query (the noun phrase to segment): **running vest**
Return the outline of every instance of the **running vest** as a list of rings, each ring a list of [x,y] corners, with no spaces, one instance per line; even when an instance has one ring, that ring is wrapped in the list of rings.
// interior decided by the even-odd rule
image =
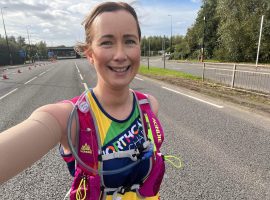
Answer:
[[[70,199],[88,199],[93,200],[106,199],[116,199],[119,197],[124,200],[135,200],[143,198],[151,200],[159,199],[158,194],[165,170],[165,166],[163,157],[159,151],[161,145],[164,139],[163,131],[159,121],[155,116],[151,109],[147,95],[134,91],[133,109],[130,116],[124,122],[113,119],[104,111],[95,96],[92,90],[87,92],[84,97],[76,97],[70,100],[74,106],[78,107],[77,111],[79,120],[79,126],[80,126],[77,145],[77,151],[80,158],[83,161],[89,166],[95,169],[102,170],[116,170],[139,160],[140,162],[131,168],[122,172],[110,175],[94,174],[88,171],[78,163],[75,166],[75,161],[72,155],[66,155],[60,150],[62,156],[67,163],[70,173],[75,177],[71,188]]]

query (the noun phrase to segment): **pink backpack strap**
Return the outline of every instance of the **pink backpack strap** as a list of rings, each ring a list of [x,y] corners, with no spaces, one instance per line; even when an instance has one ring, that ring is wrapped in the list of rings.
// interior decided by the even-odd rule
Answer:
[[[156,148],[156,149],[158,153],[164,139],[164,133],[161,125],[158,119],[152,111],[150,102],[146,94],[141,93],[137,91],[134,91],[135,94],[139,105],[139,109],[140,109],[144,117],[144,123],[146,123],[148,127],[146,128],[148,129],[147,133],[147,137],[150,139],[152,138],[154,141]],[[150,126],[152,131],[149,130]]]
[[[86,98],[81,96],[77,96],[69,100],[65,100],[60,103],[70,103],[74,106],[77,106],[77,110],[79,125],[79,129],[78,127],[79,132],[76,137],[76,147],[78,155],[82,161],[92,168],[97,169],[98,167],[98,150],[99,150],[97,137],[93,118],[90,112],[90,105],[87,103]],[[61,149],[60,148],[60,153],[63,158],[67,163],[70,170],[69,162],[74,161],[74,158],[72,154],[65,155]],[[76,162],[76,167],[82,168],[83,170],[83,167],[77,163]]]
[[[79,119],[79,132],[77,136],[77,146],[78,144],[77,151],[78,155],[82,161],[88,165],[89,166],[95,169],[98,169],[98,152],[99,148],[98,143],[98,139],[96,133],[94,122],[94,120],[90,112],[90,106],[86,100],[86,98],[82,98],[78,103],[79,98],[74,98],[70,101],[74,102],[75,100],[78,107],[77,111]],[[79,165],[82,169],[83,167]]]

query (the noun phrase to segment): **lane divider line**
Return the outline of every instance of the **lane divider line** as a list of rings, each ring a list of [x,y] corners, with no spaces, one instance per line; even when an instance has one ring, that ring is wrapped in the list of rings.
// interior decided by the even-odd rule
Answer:
[[[8,93],[6,94],[1,97],[0,98],[1,101],[2,99],[16,91],[18,88],[16,88],[14,89]]]
[[[211,105],[218,108],[224,108],[224,106],[222,106],[212,103],[209,102],[195,97],[185,94],[175,90],[162,86],[162,88],[176,93],[179,94],[183,95],[184,96],[188,97],[201,102]]]
[[[135,79],[139,80],[144,81],[144,80],[140,78],[135,76]]]
[[[79,74],[80,74],[80,71],[78,67],[76,62],[74,62],[75,65]]]
[[[87,84],[85,83],[83,83],[85,90],[89,89],[88,88]]]
[[[45,71],[40,74],[37,76],[41,76],[47,72]]]
[[[76,62],[74,62],[75,65],[77,69],[79,75],[82,81],[84,80],[81,74]]]
[[[25,84],[25,85],[29,83],[37,78],[37,76],[36,76],[23,84]]]
[[[83,78],[81,74],[79,72],[79,75],[82,81],[83,81]]]

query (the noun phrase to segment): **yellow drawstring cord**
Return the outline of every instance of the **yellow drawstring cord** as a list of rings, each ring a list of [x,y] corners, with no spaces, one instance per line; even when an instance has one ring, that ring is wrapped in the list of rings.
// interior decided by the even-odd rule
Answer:
[[[84,176],[81,180],[76,192],[76,200],[85,200],[86,196],[86,179]],[[84,191],[84,196],[82,197],[81,189],[85,190]],[[82,187],[83,184],[83,189]]]
[[[181,159],[175,156],[170,155],[166,155],[166,157],[164,154],[164,160],[168,162],[178,169],[182,168],[182,163]],[[177,163],[173,162],[173,159],[179,162],[180,163]]]

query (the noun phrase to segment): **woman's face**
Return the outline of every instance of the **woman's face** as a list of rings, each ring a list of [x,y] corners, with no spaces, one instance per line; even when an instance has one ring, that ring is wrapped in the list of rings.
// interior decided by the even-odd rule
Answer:
[[[98,84],[104,84],[109,87],[121,89],[122,88],[127,87],[137,73],[140,63],[140,43],[136,21],[132,15],[126,11],[119,10],[121,11],[109,12],[105,12],[96,17],[92,25],[92,40],[91,49],[88,54],[88,58],[95,67],[97,72],[98,78]]]

